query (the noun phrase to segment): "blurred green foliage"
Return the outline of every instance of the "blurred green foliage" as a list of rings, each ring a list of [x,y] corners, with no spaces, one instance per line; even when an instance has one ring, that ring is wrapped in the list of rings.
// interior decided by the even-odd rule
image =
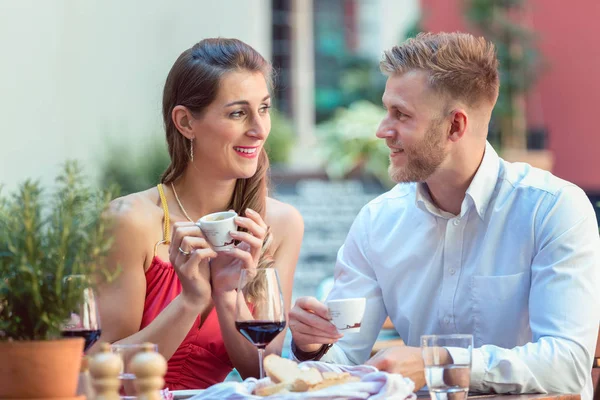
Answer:
[[[360,56],[341,53],[329,55],[330,61],[340,71],[334,82],[328,81],[330,91],[336,91],[338,95],[323,96],[324,89],[317,86],[317,131],[327,174],[331,179],[341,179],[355,173],[366,173],[374,176],[386,187],[394,186],[388,175],[389,151],[384,140],[379,139],[374,135],[385,114],[384,108],[378,106],[384,91],[387,77],[380,72],[377,60],[368,59]],[[403,34],[401,40],[415,36],[422,31],[421,21],[419,17]]]
[[[291,123],[284,114],[272,108],[271,113],[271,131],[265,145],[265,148],[269,156],[269,159],[272,165],[284,165],[288,163],[290,158],[290,152],[294,145],[296,137]]]
[[[350,174],[358,172],[372,174],[385,186],[389,187],[393,184],[388,177],[389,151],[383,139],[378,139],[375,135],[377,129],[385,114],[385,109],[363,100],[352,103],[349,107],[338,109],[332,118],[318,125],[319,137],[327,174],[331,179],[340,179],[345,178]]]
[[[159,183],[161,175],[166,169],[170,162],[166,144],[163,139],[154,136],[144,143],[143,147],[137,147],[132,148],[114,143],[110,143],[101,171],[100,182],[102,187],[109,187],[115,185],[119,189],[118,195],[125,195],[147,189]]]
[[[332,54],[328,56],[332,71],[337,73],[330,73],[327,80],[327,86],[317,85],[316,90],[316,105],[317,123],[322,122],[332,117],[338,108],[344,108],[359,100],[365,100],[375,104],[379,104],[385,87],[386,78],[379,70],[378,62],[371,59],[356,55],[343,53],[339,54]]]

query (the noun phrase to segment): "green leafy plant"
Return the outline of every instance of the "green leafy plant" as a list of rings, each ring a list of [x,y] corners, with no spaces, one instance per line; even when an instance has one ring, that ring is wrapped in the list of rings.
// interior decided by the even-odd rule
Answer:
[[[268,153],[270,162],[275,165],[288,164],[290,152],[295,142],[295,137],[293,128],[291,122],[280,112],[274,109],[270,112],[271,122],[271,130],[264,148]]]
[[[315,91],[316,121],[320,123],[332,118],[337,108],[348,107],[356,101],[364,100],[374,103],[379,103],[385,87],[386,77],[379,71],[379,63],[375,60],[336,49],[332,54],[323,55],[323,62],[327,64],[328,68],[322,68],[316,72],[317,85]]]
[[[383,108],[379,107],[368,101],[357,101],[346,108],[338,109],[332,119],[318,125],[324,155],[326,173],[330,178],[335,179],[344,178],[354,172],[364,172],[372,174],[386,186],[392,186],[388,175],[389,155],[389,149],[385,146],[385,142],[375,136],[376,131],[385,114]]]
[[[0,192],[0,277],[0,340],[47,340],[59,336],[61,323],[65,321],[83,293],[84,288],[74,285],[65,285],[64,278],[72,274],[84,274],[94,281],[112,278],[116,272],[105,267],[105,258],[110,248],[111,240],[107,233],[108,225],[104,213],[113,194],[108,191],[96,191],[87,186],[79,165],[72,161],[66,163],[63,170],[56,180],[56,190],[50,193],[43,190],[39,182],[28,180],[21,184],[15,194],[7,196]]]

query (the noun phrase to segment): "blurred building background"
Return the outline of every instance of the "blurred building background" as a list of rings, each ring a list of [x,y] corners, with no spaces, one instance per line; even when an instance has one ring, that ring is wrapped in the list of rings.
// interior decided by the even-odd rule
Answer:
[[[531,162],[581,186],[595,204],[600,201],[600,136],[596,131],[596,107],[600,102],[600,46],[594,39],[600,36],[600,1],[582,0],[567,5],[561,0],[177,0],[0,0],[0,121],[0,183],[10,190],[27,177],[50,183],[66,158],[80,159],[91,179],[102,185],[118,182],[124,194],[154,185],[167,162],[160,106],[163,83],[171,66],[180,53],[205,37],[234,37],[244,40],[272,61],[277,71],[272,131],[268,143],[273,166],[274,195],[296,206],[305,218],[306,232],[293,296],[317,294],[317,286],[332,274],[335,256],[356,213],[365,203],[387,189],[387,153],[373,135],[383,112],[380,106],[385,80],[377,68],[382,51],[421,31],[465,31],[488,33],[485,29],[500,23],[489,16],[504,15],[499,35],[494,36],[503,64],[502,86],[507,89],[490,130],[490,141],[506,159]]]
[[[0,0],[0,48],[3,52],[0,67],[0,114],[3,124],[0,134],[0,182],[10,187],[27,177],[52,180],[65,158],[79,158],[93,177],[100,177],[103,163],[112,146],[130,149],[129,154],[143,153],[151,142],[163,141],[161,109],[160,105],[163,85],[170,68],[181,52],[206,36],[229,36],[242,38],[262,53],[270,55],[271,5],[269,0],[211,1],[183,0],[172,1],[156,0],[133,1],[105,0]]]
[[[580,0],[570,4],[562,0],[520,0],[523,6],[517,17],[518,25],[533,32],[536,49],[543,58],[542,67],[535,78],[536,83],[526,94],[526,101],[523,107],[526,116],[528,136],[534,139],[540,130],[547,136],[542,140],[544,148],[550,151],[553,158],[552,172],[562,178],[574,182],[596,198],[600,191],[600,136],[594,127],[596,109],[600,101],[600,44],[590,39],[600,37],[600,27],[596,22],[600,16],[600,2],[595,0]],[[464,13],[464,0],[421,0],[423,11],[423,25],[424,30],[439,31],[473,30],[473,24]]]

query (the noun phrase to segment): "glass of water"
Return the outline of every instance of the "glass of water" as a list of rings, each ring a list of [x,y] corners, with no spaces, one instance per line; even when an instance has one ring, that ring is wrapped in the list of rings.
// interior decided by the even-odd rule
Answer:
[[[473,336],[466,334],[456,334],[452,335],[426,335],[421,337],[421,346],[425,367],[425,376],[429,392],[432,400],[463,400],[467,398],[469,389],[473,342]]]
[[[135,374],[131,371],[130,364],[134,356],[138,353],[144,351],[147,344],[140,343],[138,344],[111,344],[111,351],[120,356],[123,362],[123,369],[120,374],[119,377],[121,384],[119,391],[121,400],[132,400],[136,399],[136,395],[134,386]],[[153,348],[153,351],[158,352],[158,344],[152,344]]]

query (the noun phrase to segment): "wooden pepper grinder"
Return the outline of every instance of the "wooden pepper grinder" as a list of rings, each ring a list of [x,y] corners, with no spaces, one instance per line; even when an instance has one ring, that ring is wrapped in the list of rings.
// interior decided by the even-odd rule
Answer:
[[[121,359],[118,355],[111,352],[109,343],[102,343],[100,346],[100,352],[93,356],[89,363],[89,370],[91,377],[92,385],[96,394],[95,400],[120,400],[119,392],[120,384],[119,375],[124,367]]]
[[[164,379],[167,369],[167,363],[164,357],[160,354],[154,351],[154,345],[150,343],[145,343],[142,350],[134,356],[131,362],[130,367],[136,378],[134,383],[139,400],[162,400],[161,390],[163,389],[165,383]]]
[[[95,399],[95,395],[92,387],[91,378],[89,371],[89,366],[90,356],[84,356],[82,359],[82,363],[79,376],[77,390],[77,396],[85,396],[86,400],[91,400]]]

